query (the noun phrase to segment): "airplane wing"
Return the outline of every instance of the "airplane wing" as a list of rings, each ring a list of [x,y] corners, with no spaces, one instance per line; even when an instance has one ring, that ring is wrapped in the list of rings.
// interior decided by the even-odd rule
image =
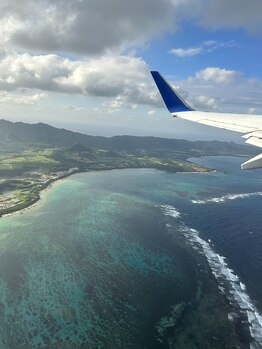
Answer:
[[[191,108],[183,99],[171,85],[171,84],[164,79],[158,71],[151,71],[152,76],[164,101],[167,108],[173,117],[177,117],[191,121],[194,121],[206,125],[238,132],[243,134],[242,137],[246,139],[245,142],[252,145],[262,148],[262,115],[234,114],[219,113],[202,111],[197,111]],[[241,165],[241,169],[250,169],[262,167],[262,153],[247,161]]]

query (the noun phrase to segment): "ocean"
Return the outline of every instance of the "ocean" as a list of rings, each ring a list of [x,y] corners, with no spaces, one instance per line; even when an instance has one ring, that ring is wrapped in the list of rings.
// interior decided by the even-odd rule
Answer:
[[[117,348],[157,349],[166,348],[262,348],[262,179],[262,170],[240,171],[240,163],[245,160],[234,157],[206,157],[191,160],[217,170],[209,173],[171,173],[150,169],[127,169],[76,174],[55,183],[42,193],[40,200],[32,207],[0,219],[0,349]]]

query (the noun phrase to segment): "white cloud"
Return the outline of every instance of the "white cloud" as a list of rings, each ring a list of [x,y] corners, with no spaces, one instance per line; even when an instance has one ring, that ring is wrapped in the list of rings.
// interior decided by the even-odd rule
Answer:
[[[212,98],[202,95],[198,96],[196,96],[193,101],[193,104],[196,109],[203,110],[210,110],[215,109],[217,108],[217,104],[215,98]]]
[[[239,78],[240,74],[239,72],[233,70],[229,70],[215,67],[209,67],[196,73],[196,78],[215,83],[229,83],[233,82],[237,79]]]
[[[123,56],[106,56],[95,59],[74,61],[51,54],[45,55],[15,54],[10,54],[0,59],[0,90],[7,91],[17,91],[25,89],[32,91],[38,90],[45,91],[49,91],[74,95],[105,97],[111,98],[107,105],[110,110],[115,110],[127,106],[135,108],[139,104],[145,104],[158,107],[162,105],[162,101],[155,87],[149,74],[148,68],[143,60],[135,57]]]
[[[149,80],[148,84],[136,81],[128,86],[129,87],[124,88],[122,92],[114,98],[108,101],[104,101],[102,109],[104,113],[112,113],[120,111],[124,108],[138,109],[138,105],[147,105],[152,107],[156,107],[158,108],[163,106],[163,102],[158,91],[153,83]]]
[[[8,54],[0,59],[0,80],[1,102],[11,103],[11,98],[15,103],[26,104],[38,103],[48,91],[72,95],[106,97],[102,108],[106,113],[118,112],[126,108],[135,108],[139,105],[147,105],[151,107],[164,107],[163,102],[149,74],[148,68],[143,60],[135,57],[123,56],[107,56],[85,60],[70,60],[53,54],[43,55],[17,54]],[[197,108],[208,110],[235,111],[245,112],[250,108],[255,108],[258,112],[262,113],[261,96],[262,85],[261,81],[256,79],[247,79],[238,71],[215,67],[207,67],[186,80],[176,82],[179,93],[187,100],[189,94],[192,104]],[[77,106],[75,111],[82,111]],[[98,105],[102,102],[98,101]]]
[[[54,52],[69,52],[75,54],[94,55],[111,52],[123,52],[123,50],[145,42],[156,35],[171,30],[184,19],[193,18],[195,22],[201,25],[213,28],[238,27],[253,31],[262,32],[261,22],[262,4],[261,0],[209,0],[133,0],[128,2],[121,0],[90,0],[86,1],[78,0],[28,0],[24,1],[12,0],[1,0],[0,5],[0,24],[1,28],[0,39],[1,46],[5,45],[9,49],[16,49],[36,51],[43,53]],[[181,57],[199,54],[204,48],[199,46],[186,48],[174,48],[174,53]]]
[[[223,42],[212,40],[208,40],[210,41],[205,41],[199,45],[195,47],[187,48],[174,48],[169,51],[171,53],[180,58],[196,56],[196,55],[209,53],[223,48],[236,47],[238,46],[236,42],[232,40],[231,41]]]
[[[47,92],[52,96],[41,110],[41,117],[46,118],[45,114],[57,117],[57,114],[49,111],[61,109],[61,119],[68,114],[70,119],[75,112],[81,117],[86,110],[96,119],[97,115],[104,112],[113,113],[112,118],[121,118],[123,109],[128,108],[133,115],[144,115],[148,118],[148,114],[141,108],[133,112],[140,105],[148,105],[149,115],[153,115],[154,108],[165,106],[149,74],[145,61],[136,57],[138,45],[147,45],[152,38],[168,31],[172,31],[186,19],[196,25],[214,29],[229,28],[239,28],[258,33],[262,33],[262,4],[261,0],[182,0],[95,0],[0,0],[0,101],[3,105],[20,104],[16,111],[29,110],[29,105],[39,104],[44,98]],[[262,112],[262,81],[255,79],[249,79],[237,71],[214,67],[207,67],[190,78],[177,82],[181,95],[195,107],[206,110]],[[178,57],[191,57],[238,45],[234,41],[222,42],[211,40],[187,47],[174,47],[171,52]],[[79,98],[74,99],[73,95],[103,97],[103,99],[88,99],[78,107]],[[104,125],[104,114],[100,115]],[[65,95],[57,98],[57,93]]]
[[[122,92],[126,88],[138,81],[144,80],[148,74],[146,65],[141,59],[133,57],[118,56],[110,57],[105,57],[84,61],[71,61],[53,54],[36,56],[32,56],[28,54],[10,55],[0,61],[0,89],[13,90],[20,88],[40,89],[49,91],[66,92],[86,95],[105,96],[114,96]]]
[[[236,28],[241,27],[250,31],[261,32],[262,28],[261,24],[262,24],[261,16],[262,10],[262,2],[259,0],[245,1],[247,0],[221,0],[217,1],[213,0],[207,5],[206,10],[207,11],[203,11],[200,17],[200,21],[205,25],[211,27],[218,28],[223,26]],[[206,4],[205,0],[204,2],[205,6]]]
[[[262,33],[262,21],[261,17],[262,9],[262,4],[261,0],[253,0],[249,1],[243,0],[197,0],[199,1],[191,0],[181,0],[179,3],[180,15],[185,18],[192,17],[199,24],[205,27],[216,29],[227,28],[242,28],[250,32]],[[176,8],[178,5],[177,0],[170,0]]]
[[[202,52],[202,48],[200,47],[197,47],[193,48],[189,48],[185,49],[181,48],[174,48],[169,51],[171,53],[178,57],[188,57],[195,56],[201,53]]]
[[[117,112],[121,110],[125,103],[125,99],[121,96],[123,95],[120,95],[115,98],[110,100],[103,103],[103,107],[102,109],[104,113],[113,113]]]
[[[186,80],[176,81],[182,91],[186,90],[189,97],[185,96],[185,100],[196,109],[203,110],[215,110],[223,112],[233,112],[246,113],[248,109],[251,113],[254,109],[257,113],[262,114],[262,81],[257,79],[250,79],[244,76],[241,72],[233,70],[228,70],[216,67],[207,67]]]
[[[130,103],[141,104],[143,104],[156,107],[162,107],[163,103],[158,91],[150,78],[148,81],[145,79],[146,82],[140,82],[126,88],[122,95],[122,98],[126,101]]]
[[[148,115],[150,115],[150,116],[155,114],[155,110],[150,110],[149,112],[148,110]]]
[[[152,36],[172,27],[174,8],[168,0],[133,0],[128,2],[121,0],[91,0],[87,1],[77,0],[27,0],[22,2],[15,0],[3,0],[0,4],[0,19],[1,31],[0,38],[1,42],[13,46],[31,50],[39,50],[43,52],[56,52],[60,51],[84,54],[98,54],[110,50],[118,50],[131,46],[135,43],[140,43]]]
[[[26,95],[9,93],[5,91],[0,91],[0,103],[5,104],[15,104],[30,105],[34,105],[39,103],[43,98],[47,97],[47,94],[45,93],[38,93],[30,95]]]

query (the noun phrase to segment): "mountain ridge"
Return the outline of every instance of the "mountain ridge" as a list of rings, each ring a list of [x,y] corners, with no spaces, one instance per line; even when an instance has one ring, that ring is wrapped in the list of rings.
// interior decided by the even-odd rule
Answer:
[[[254,147],[247,145],[241,145],[233,142],[209,141],[192,141],[181,139],[173,139],[151,136],[136,136],[124,135],[108,137],[90,135],[68,130],[64,128],[59,128],[43,123],[30,124],[22,122],[12,122],[4,119],[0,119],[0,143],[8,142],[9,143],[20,143],[44,145],[48,145],[54,147],[69,147],[75,144],[80,144],[85,147],[92,148],[105,148],[109,150],[120,151],[132,151],[144,149],[145,150],[161,149],[165,150],[174,148],[175,149],[179,148],[184,153],[188,151],[192,152],[193,147],[196,152],[208,147],[210,153],[215,154],[218,149],[221,151],[230,147],[232,152],[236,152],[240,154],[245,150],[249,154],[255,154]]]

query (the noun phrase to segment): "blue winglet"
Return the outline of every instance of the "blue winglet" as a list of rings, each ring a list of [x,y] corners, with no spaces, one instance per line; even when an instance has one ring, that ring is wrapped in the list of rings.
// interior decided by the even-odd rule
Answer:
[[[193,110],[179,95],[166,80],[162,77],[160,73],[156,71],[151,71],[151,74],[155,82],[164,101],[170,113],[189,111]]]

